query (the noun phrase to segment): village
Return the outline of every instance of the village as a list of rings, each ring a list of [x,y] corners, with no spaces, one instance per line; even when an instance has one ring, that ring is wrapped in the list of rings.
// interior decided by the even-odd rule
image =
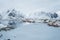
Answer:
[[[52,19],[54,20],[48,19],[27,19],[23,20],[23,22],[34,23],[45,23],[50,26],[56,27],[60,27],[60,20]]]

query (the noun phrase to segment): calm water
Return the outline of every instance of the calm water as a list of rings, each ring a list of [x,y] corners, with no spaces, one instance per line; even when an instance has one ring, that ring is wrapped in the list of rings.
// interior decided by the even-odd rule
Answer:
[[[29,23],[24,23],[16,26],[19,26],[15,29],[5,32],[4,31],[0,32],[1,33],[4,35],[0,38],[0,40],[5,40],[9,39],[14,40],[60,40],[60,28],[57,28],[51,27],[43,23],[36,23],[32,24],[34,23],[28,24]]]

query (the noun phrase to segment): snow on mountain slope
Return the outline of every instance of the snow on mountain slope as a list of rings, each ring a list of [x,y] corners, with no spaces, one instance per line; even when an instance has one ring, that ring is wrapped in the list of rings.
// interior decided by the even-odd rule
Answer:
[[[60,11],[55,12],[58,14],[58,18],[56,19],[60,19]]]
[[[16,18],[17,16],[24,17],[23,14],[18,11],[14,9],[9,9],[5,12],[2,12],[1,14],[3,17],[3,19],[9,19],[9,17],[11,17]],[[3,14],[2,15],[2,13],[3,13]]]
[[[55,12],[59,15],[60,18],[60,11]]]
[[[30,18],[38,18],[36,19],[44,18],[42,19],[46,18],[50,18],[50,17],[45,15],[48,13],[42,12],[34,12],[36,13],[32,13],[30,16]]]
[[[27,14],[21,13],[20,12],[15,10],[16,9],[12,9],[10,10],[5,11],[7,12],[3,12],[2,17],[3,15],[3,19],[9,19],[8,15],[9,17],[10,15],[13,16],[17,16],[15,17],[19,16],[19,18],[21,17],[24,18],[22,17],[28,18],[30,18],[35,19],[33,18],[42,19],[49,19],[56,18],[60,15],[58,13],[60,12],[55,13],[53,12],[49,12],[39,11],[31,13],[29,14],[28,12]],[[9,13],[10,13],[10,14],[9,15]],[[28,16],[27,17],[27,15],[28,15]]]
[[[24,16],[20,13],[14,9],[10,9],[12,10],[7,10],[6,12],[2,14],[4,20],[5,19],[13,18],[13,19],[18,17],[21,18],[19,17],[23,18]]]
[[[57,18],[58,15],[55,13],[50,12],[46,12],[40,11],[42,12],[37,12],[33,13],[28,17],[32,18],[41,19],[48,19]]]
[[[2,28],[11,26],[12,27],[17,25],[17,23],[21,23],[22,22],[22,18],[24,18],[24,16],[23,15],[18,13],[19,12],[14,9],[10,10],[5,11],[7,12],[2,12],[4,13],[0,15],[2,16],[0,19],[0,25],[1,23],[0,27]],[[2,18],[2,19],[1,20],[1,18]]]

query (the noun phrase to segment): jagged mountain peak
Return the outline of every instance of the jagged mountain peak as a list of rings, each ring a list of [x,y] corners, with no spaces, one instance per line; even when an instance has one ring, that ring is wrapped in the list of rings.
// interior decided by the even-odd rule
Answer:
[[[32,13],[28,14],[27,12],[28,17],[27,18],[31,18],[35,19],[33,18],[42,19],[40,18],[47,19],[56,18],[60,15],[58,13],[60,12],[47,12],[43,11],[39,11],[37,12]],[[1,15],[5,16],[3,17],[6,18],[9,16],[15,17],[16,15],[20,17],[24,17],[25,16],[26,17],[26,13],[25,15],[22,13],[21,13],[14,8],[15,9],[9,9]]]
[[[59,15],[55,12],[46,12],[42,11],[40,12],[36,12],[30,15],[29,17],[33,18],[42,19],[48,19],[57,18],[58,16]]]

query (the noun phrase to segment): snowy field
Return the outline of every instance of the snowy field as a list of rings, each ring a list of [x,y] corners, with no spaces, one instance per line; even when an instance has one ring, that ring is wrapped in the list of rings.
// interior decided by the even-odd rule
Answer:
[[[27,23],[21,23],[23,24],[18,24],[17,28],[13,29],[9,31],[1,31],[0,34],[3,34],[1,38],[0,36],[0,40],[60,40],[60,28],[55,28],[47,25],[43,23],[29,23],[31,24]]]

